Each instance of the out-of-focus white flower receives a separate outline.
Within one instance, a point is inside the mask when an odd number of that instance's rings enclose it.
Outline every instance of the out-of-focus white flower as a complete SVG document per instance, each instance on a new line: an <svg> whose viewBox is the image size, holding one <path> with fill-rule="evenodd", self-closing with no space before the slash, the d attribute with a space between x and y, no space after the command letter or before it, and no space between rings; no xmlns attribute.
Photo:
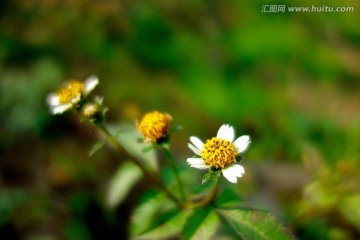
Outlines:
<svg viewBox="0 0 360 240"><path fill-rule="evenodd" d="M238 138L234 141L235 136L235 132L233 127L229 125L224 124L219 129L216 137L211 138L204 143L198 138L193 136L190 139L189 148L199 157L188 158L187 161L190 166L195 168L202 169L207 169L211 167L217 170L221 170L223 176L229 181L233 183L237 183L237 178L242 176L245 172L244 167L237 163L236 156L244 152L248 147L250 142L250 138L248 135L244 135Z"/></svg>
<svg viewBox="0 0 360 240"><path fill-rule="evenodd" d="M60 114L70 109L71 109L79 103L85 97L97 86L99 82L98 77L94 76L90 76L83 82L75 80L72 80L64 83L62 87L58 91L48 94L46 101L49 106L52 113L55 114Z"/></svg>

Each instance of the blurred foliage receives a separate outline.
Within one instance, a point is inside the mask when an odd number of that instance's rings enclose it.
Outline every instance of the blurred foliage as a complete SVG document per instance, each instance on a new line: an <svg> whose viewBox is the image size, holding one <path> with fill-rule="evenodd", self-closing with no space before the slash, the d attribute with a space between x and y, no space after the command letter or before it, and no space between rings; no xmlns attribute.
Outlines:
<svg viewBox="0 0 360 240"><path fill-rule="evenodd" d="M179 160L180 167L186 168L184 161L190 153L187 149L187 140L190 135L206 137L212 136L223 122L235 125L239 134L246 133L252 136L252 144L244 162L247 173L239 185L233 187L244 199L245 204L270 209L287 223L299 239L360 239L359 193L360 105L360 38L358 1L274 1L270 3L291 6L352 6L356 9L351 13L261 13L262 2L228 0L222 1L162 1L158 0L130 1L66 0L62 1L6 0L1 2L0 17L0 239L103 239L109 236L126 237L129 229L129 214L136 204L141 190L147 187L146 181L141 181L126 199L114 210L110 211L105 204L106 189L123 160L110 148L106 146L89 158L90 149L99 139L98 134L87 125L82 125L71 114L53 117L48 113L44 101L47 94L55 89L66 78L84 78L92 74L100 75L100 84L95 93L105 96L105 103L109 108L109 122L133 123L145 110L157 109L170 113L176 123L183 126L184 130L173 135L171 148ZM187 170L181 172L188 186L196 186L198 177L189 178ZM168 178L165 169L163 178Z"/></svg>

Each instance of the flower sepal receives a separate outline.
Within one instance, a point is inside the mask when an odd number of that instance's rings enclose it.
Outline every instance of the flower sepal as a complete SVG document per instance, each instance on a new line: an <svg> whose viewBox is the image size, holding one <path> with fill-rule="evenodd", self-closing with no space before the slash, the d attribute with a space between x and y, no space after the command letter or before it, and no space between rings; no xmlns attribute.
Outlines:
<svg viewBox="0 0 360 240"><path fill-rule="evenodd" d="M168 150L169 150L170 146L170 141L169 136L168 134L165 138L161 139L160 138L158 142L156 142L157 145Z"/></svg>
<svg viewBox="0 0 360 240"><path fill-rule="evenodd" d="M244 158L242 156L238 155L235 157L236 162L238 163Z"/></svg>
<svg viewBox="0 0 360 240"><path fill-rule="evenodd" d="M184 128L180 125L173 125L175 126L171 126L169 130L169 132L173 132L171 133L177 132L182 130Z"/></svg>
<svg viewBox="0 0 360 240"><path fill-rule="evenodd" d="M221 175L221 169L212 168L212 166L207 173L203 175L202 180L202 182L200 183L204 184L215 177L220 177Z"/></svg>
<svg viewBox="0 0 360 240"><path fill-rule="evenodd" d="M156 147L152 144L149 145L141 149L142 154L143 153L146 153L154 149Z"/></svg>

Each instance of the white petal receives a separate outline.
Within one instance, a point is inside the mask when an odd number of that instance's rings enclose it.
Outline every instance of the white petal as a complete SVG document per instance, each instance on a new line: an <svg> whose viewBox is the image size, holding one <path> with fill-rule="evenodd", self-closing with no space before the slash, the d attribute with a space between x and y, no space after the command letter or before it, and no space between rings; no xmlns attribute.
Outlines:
<svg viewBox="0 0 360 240"><path fill-rule="evenodd" d="M49 106L56 106L60 104L60 101L58 95L55 94L55 93L51 93L47 96L46 101Z"/></svg>
<svg viewBox="0 0 360 240"><path fill-rule="evenodd" d="M193 144L193 145L201 151L202 151L202 150L204 146L203 142L198 138L193 136L189 138L191 139L190 140Z"/></svg>
<svg viewBox="0 0 360 240"><path fill-rule="evenodd" d="M71 108L72 108L73 105L70 103L66 104L62 104L57 106L52 106L51 109L52 113L55 114L60 114Z"/></svg>
<svg viewBox="0 0 360 240"><path fill-rule="evenodd" d="M231 142L234 140L235 132L233 127L229 125L225 124L219 128L217 135L217 138L223 139L227 140Z"/></svg>
<svg viewBox="0 0 360 240"><path fill-rule="evenodd" d="M250 143L250 137L248 135L244 135L236 139L234 143L232 144L234 144L236 148L238 153L241 153L245 151L248 147Z"/></svg>
<svg viewBox="0 0 360 240"><path fill-rule="evenodd" d="M228 167L223 169L222 168L222 172L225 178L229 181L233 183L236 183L237 181L237 177L242 177L242 176L245 172L244 168L241 165L237 164L233 164Z"/></svg>
<svg viewBox="0 0 360 240"><path fill-rule="evenodd" d="M193 165L200 165L198 164L202 165L206 165L205 161L203 159L199 158L188 158L187 160L188 164Z"/></svg>
<svg viewBox="0 0 360 240"><path fill-rule="evenodd" d="M91 76L87 78L84 82L84 89L85 87L84 91L85 95L89 94L99 83L99 80L97 76Z"/></svg>
<svg viewBox="0 0 360 240"><path fill-rule="evenodd" d="M200 165L190 165L191 167L199 169L207 169L211 166L207 165L202 165L198 164Z"/></svg>
<svg viewBox="0 0 360 240"><path fill-rule="evenodd" d="M243 177L242 176L245 172L244 167L238 164L234 164L230 167L231 169L231 170L235 176L239 177Z"/></svg>
<svg viewBox="0 0 360 240"><path fill-rule="evenodd" d="M195 154L200 156L202 152L200 151L202 150L200 150L191 144L189 142L188 146Z"/></svg>
<svg viewBox="0 0 360 240"><path fill-rule="evenodd" d="M231 169L226 169L226 168L222 170L223 175L229 182L236 183L237 181L237 177L232 173Z"/></svg>
<svg viewBox="0 0 360 240"><path fill-rule="evenodd" d="M72 105L73 104L77 104L76 103L80 102L81 98L81 94L78 94L76 97L71 100Z"/></svg>
<svg viewBox="0 0 360 240"><path fill-rule="evenodd" d="M210 166L206 164L204 160L200 158L188 158L187 161L190 166L195 168L202 169L206 169L210 167Z"/></svg>

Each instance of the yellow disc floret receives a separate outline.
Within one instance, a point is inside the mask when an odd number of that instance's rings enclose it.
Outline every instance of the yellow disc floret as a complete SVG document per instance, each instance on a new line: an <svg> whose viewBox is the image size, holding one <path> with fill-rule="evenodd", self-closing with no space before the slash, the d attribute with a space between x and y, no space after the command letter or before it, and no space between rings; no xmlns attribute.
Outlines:
<svg viewBox="0 0 360 240"><path fill-rule="evenodd" d="M101 115L100 116L100 111L99 107L95 104L89 103L82 108L82 112L83 116L90 120L97 120Z"/></svg>
<svg viewBox="0 0 360 240"><path fill-rule="evenodd" d="M59 98L59 102L62 104L66 103L70 103L76 100L80 100L81 94L83 94L84 90L84 85L82 82L78 81L69 81L71 82L67 82L65 86L62 88L58 90L57 95Z"/></svg>
<svg viewBox="0 0 360 240"><path fill-rule="evenodd" d="M220 139L216 137L212 137L214 138L207 140L205 144L204 145L201 156L202 158L206 163L206 164L216 168L221 168L221 169L230 164L236 162L236 157L237 153L233 144L229 141L224 139Z"/></svg>
<svg viewBox="0 0 360 240"><path fill-rule="evenodd" d="M138 124L137 127L140 133L144 136L147 141L152 141L154 142L167 136L171 119L172 119L170 115L156 111L154 111L145 114Z"/></svg>

